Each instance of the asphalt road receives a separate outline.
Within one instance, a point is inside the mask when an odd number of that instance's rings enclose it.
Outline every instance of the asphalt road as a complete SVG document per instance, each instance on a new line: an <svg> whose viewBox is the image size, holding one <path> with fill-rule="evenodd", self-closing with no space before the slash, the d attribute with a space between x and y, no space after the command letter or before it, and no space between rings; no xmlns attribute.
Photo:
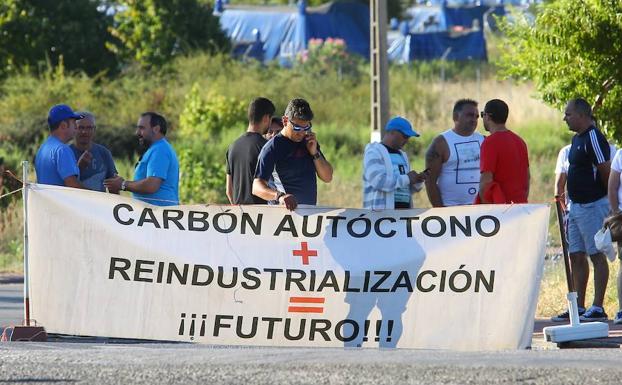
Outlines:
<svg viewBox="0 0 622 385"><path fill-rule="evenodd" d="M256 348L222 347L176 343L169 344L85 339L74 339L58 342L36 343L0 343L0 383L20 383L50 384L67 383L100 384L200 384L279 384L469 384L620 384L622 380L622 351L618 349L552 349L548 346L540 346L532 350L466 353L450 351L304 348ZM0 285L0 324L7 325L7 319L21 320L21 285L17 284Z"/></svg>

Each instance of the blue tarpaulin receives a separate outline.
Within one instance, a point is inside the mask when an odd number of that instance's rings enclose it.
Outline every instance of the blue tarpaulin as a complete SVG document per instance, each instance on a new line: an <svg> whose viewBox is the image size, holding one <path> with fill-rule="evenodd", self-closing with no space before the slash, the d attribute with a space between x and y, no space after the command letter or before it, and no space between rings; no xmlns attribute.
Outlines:
<svg viewBox="0 0 622 385"><path fill-rule="evenodd" d="M441 59L445 55L445 60L455 60L459 61L470 60L487 60L486 46L483 32L481 30L453 35L446 31L404 35L394 41L391 45L388 51L388 56L390 61L398 63L405 63L417 60L428 60Z"/></svg>
<svg viewBox="0 0 622 385"><path fill-rule="evenodd" d="M348 51L362 55L365 59L369 57L369 24L370 16L368 6L356 1L340 1L313 8L300 7L228 7L221 12L220 24L234 44L234 55L252 57L265 62L277 59L283 64L290 64L298 54L306 48L310 39L340 38L344 40ZM412 18L399 37L390 43L389 60L396 62L439 59L446 53L446 60L487 60L486 47L483 32L483 17L489 13L504 14L503 6L482 6L450 7L446 1L442 7L413 7L407 11ZM456 34L454 29L461 29L462 33ZM491 0L485 4L497 2Z"/></svg>
<svg viewBox="0 0 622 385"><path fill-rule="evenodd" d="M230 8L224 9L220 16L220 23L222 28L234 44L243 44L250 45L255 42L257 35L253 32L258 30L263 50L262 55L254 57L267 61L278 59L291 59L298 53L307 48L307 44L310 39L340 38L344 40L349 51L368 58L369 52L369 9L366 5L352 1L330 3L317 8L306 8L282 7L273 9L255 7L246 9ZM252 50L257 54L257 49Z"/></svg>

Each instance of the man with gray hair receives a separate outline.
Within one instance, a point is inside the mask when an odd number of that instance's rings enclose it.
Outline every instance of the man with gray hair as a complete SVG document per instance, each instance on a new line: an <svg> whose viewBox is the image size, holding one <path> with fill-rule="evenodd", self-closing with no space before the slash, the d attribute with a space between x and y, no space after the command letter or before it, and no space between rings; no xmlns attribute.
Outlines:
<svg viewBox="0 0 622 385"><path fill-rule="evenodd" d="M311 131L312 125L313 113L307 101L303 99L294 99L289 102L283 117L283 130L265 144L260 153L252 189L253 194L267 201L277 201L288 209L293 210L300 204L316 205L317 201L317 184L316 175L323 181L328 183L332 180L333 170L331 165L321 152L315 133ZM270 188L268 183L272 176L276 189Z"/></svg>
<svg viewBox="0 0 622 385"><path fill-rule="evenodd" d="M74 140L74 144L70 146L75 155L80 172L80 182L85 188L96 191L106 192L103 181L116 175L117 171L110 151L102 145L93 142L96 128L95 118L94 115L88 112L77 112L84 118L76 120L77 130Z"/></svg>
<svg viewBox="0 0 622 385"><path fill-rule="evenodd" d="M591 106L585 99L577 98L569 101L565 109L564 120L571 131L575 132L568 155L569 165L567 172L567 192L570 199L568 221L568 246L574 283L577 292L580 317L582 321L606 321L608 317L603 308L603 303L609 275L608 263L604 254L597 249L593 237L601 227L609 211L607 192L611 161L610 147L605 137L593 123ZM589 273L588 254L594 268L594 301L589 309L585 310L585 296ZM551 319L555 321L566 321L569 317L567 311Z"/></svg>

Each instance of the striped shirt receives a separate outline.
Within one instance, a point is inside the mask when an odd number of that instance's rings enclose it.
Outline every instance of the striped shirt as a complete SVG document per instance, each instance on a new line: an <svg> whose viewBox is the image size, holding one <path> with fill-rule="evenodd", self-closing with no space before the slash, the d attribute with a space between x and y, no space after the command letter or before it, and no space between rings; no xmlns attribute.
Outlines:
<svg viewBox="0 0 622 385"><path fill-rule="evenodd" d="M573 202L580 203L590 203L599 200L607 195L607 186L603 183L599 171L594 172L594 167L607 162L611 159L609 144L603 134L596 127L592 126L588 130L573 137L568 159L569 161L567 185L569 197Z"/></svg>
<svg viewBox="0 0 622 385"><path fill-rule="evenodd" d="M398 174L394 173L393 166L389 152L383 144L379 143L370 143L365 148L363 169L363 207L369 209L377 210L384 209L393 209L395 206L395 191L399 188L410 188L410 192L420 191L422 187L422 183L412 186L407 174L410 170L409 163L406 153L400 150L400 153L403 158L406 167L405 174Z"/></svg>

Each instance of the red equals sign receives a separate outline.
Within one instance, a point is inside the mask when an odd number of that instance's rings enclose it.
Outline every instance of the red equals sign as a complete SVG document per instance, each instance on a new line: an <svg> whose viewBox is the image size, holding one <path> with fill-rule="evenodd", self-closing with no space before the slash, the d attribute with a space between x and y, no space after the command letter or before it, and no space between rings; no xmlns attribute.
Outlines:
<svg viewBox="0 0 622 385"><path fill-rule="evenodd" d="M325 304L325 298L317 297L290 297L289 300L290 305L288 308L288 312L295 313L324 313L324 306L312 306L315 304Z"/></svg>

